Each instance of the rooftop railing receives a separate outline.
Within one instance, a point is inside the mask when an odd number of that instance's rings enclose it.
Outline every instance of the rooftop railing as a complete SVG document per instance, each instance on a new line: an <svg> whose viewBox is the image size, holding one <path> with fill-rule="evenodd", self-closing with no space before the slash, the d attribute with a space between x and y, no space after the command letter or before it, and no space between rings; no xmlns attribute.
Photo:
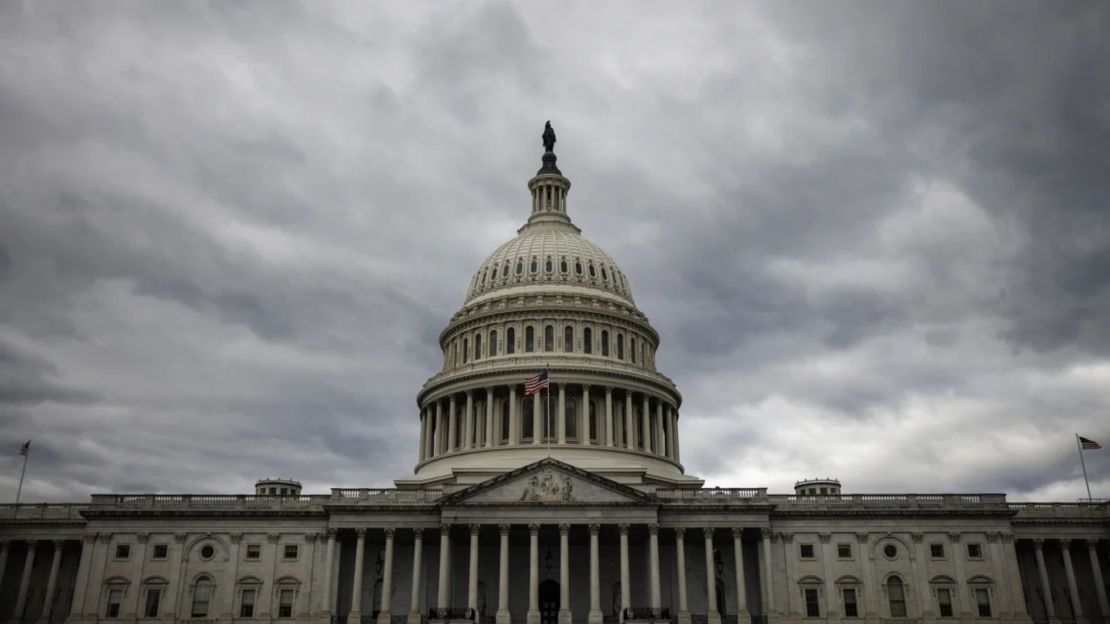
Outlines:
<svg viewBox="0 0 1110 624"><path fill-rule="evenodd" d="M90 506L84 503L33 503L31 504L0 504L0 520L17 520L21 519L34 520L82 520L81 512Z"/></svg>
<svg viewBox="0 0 1110 624"><path fill-rule="evenodd" d="M657 497L664 501L668 501L718 503L728 501L734 501L743 503L750 502L766 502L767 496L766 488L703 488L699 489L683 488L661 488L656 490Z"/></svg>
<svg viewBox="0 0 1110 624"><path fill-rule="evenodd" d="M1073 503L1061 502L1052 503L1030 502L1022 502L1018 503L1009 503L1008 507L1016 513L1015 520L1024 520L1062 518L1110 518L1110 503L1104 502L1077 502Z"/></svg>
<svg viewBox="0 0 1110 624"><path fill-rule="evenodd" d="M1005 507L1005 494L851 494L821 495L767 494L766 488L707 488L695 489L675 488L657 490L657 497L665 502L699 503L712 504L727 502L738 504L770 504L785 508L818 508L828 509L858 507L885 507L944 508L974 506L990 506Z"/></svg>

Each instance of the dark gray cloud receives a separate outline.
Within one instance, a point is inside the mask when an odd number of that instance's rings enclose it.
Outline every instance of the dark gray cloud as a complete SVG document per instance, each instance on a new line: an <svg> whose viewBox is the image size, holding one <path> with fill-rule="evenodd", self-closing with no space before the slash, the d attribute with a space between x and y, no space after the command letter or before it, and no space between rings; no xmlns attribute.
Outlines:
<svg viewBox="0 0 1110 624"><path fill-rule="evenodd" d="M664 337L659 363L683 391L683 454L689 470L716 483L788 489L795 478L834 473L852 490L1005 490L1019 497L1073 498L1082 495L1070 432L1108 439L1110 353L1110 192L1108 188L1110 9L1099 3L751 5L728 13L713 5L514 5L497 1L462 7L341 7L291 3L55 5L16 1L0 7L0 427L11 468L19 442L36 440L26 492L30 498L73 499L100 490L245 490L257 476L294 476L315 490L344 485L386 485L416 458L415 392L440 365L436 336L462 300L472 270L517 228L528 210L524 183L538 165L538 131L547 118L558 127L560 166L573 181L571 216L627 271L637 300ZM1106 474L1107 459L1092 453L1093 474Z"/></svg>

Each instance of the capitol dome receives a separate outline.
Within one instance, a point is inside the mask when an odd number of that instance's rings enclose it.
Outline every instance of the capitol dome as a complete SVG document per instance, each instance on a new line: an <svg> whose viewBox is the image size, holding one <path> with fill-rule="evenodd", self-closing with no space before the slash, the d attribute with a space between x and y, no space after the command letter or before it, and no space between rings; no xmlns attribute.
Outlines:
<svg viewBox="0 0 1110 624"><path fill-rule="evenodd" d="M583 237L566 210L570 182L556 166L556 156L550 148L543 154L543 167L527 182L531 197L530 215L515 237L497 248L481 263L471 279L462 307L451 318L439 338L443 359L442 369L428 380L418 395L420 434L419 460L412 477L396 481L399 488L473 484L550 456L630 485L699 486L702 481L684 474L680 458L678 421L681 396L672 381L656 369L655 356L661 338L636 305L626 275L613 259L597 245ZM527 394L524 382L546 372L550 385L540 393Z"/></svg>

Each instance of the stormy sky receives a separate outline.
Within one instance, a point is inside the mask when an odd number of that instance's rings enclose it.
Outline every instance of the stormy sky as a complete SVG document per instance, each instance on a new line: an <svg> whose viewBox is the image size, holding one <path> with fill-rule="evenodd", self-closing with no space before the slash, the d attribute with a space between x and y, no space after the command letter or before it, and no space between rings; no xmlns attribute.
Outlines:
<svg viewBox="0 0 1110 624"><path fill-rule="evenodd" d="M638 304L663 336L657 362L684 394L681 422L685 467L714 485L790 489L797 478L835 475L850 492L1004 491L1014 499L1074 500L1085 495L1073 436L1076 431L1108 446L1086 455L1094 496L1110 496L1110 5L1101 2L507 3L52 3L13 0L0 7L0 499L14 499L24 440L33 439L23 500L86 500L91 491L244 492L261 476L294 477L315 493L333 486L384 486L410 473L417 454L416 391L441 365L436 340L484 256L513 235L530 209L525 183L539 165L543 121L553 120L561 169L572 181L570 215L627 273Z"/></svg>

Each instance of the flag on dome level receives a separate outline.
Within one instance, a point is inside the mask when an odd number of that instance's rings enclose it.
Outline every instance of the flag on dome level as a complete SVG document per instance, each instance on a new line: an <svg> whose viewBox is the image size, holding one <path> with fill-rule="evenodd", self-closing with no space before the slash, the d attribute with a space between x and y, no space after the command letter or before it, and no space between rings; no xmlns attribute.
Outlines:
<svg viewBox="0 0 1110 624"><path fill-rule="evenodd" d="M29 452L29 448L32 441L29 440L20 446L20 456L28 456Z"/></svg>
<svg viewBox="0 0 1110 624"><path fill-rule="evenodd" d="M1079 436L1080 444L1082 450L1097 450L1102 448L1098 442L1091 440L1082 436Z"/></svg>
<svg viewBox="0 0 1110 624"><path fill-rule="evenodd" d="M533 377L525 381L525 396L533 395L541 389L549 387L548 372L544 371Z"/></svg>

